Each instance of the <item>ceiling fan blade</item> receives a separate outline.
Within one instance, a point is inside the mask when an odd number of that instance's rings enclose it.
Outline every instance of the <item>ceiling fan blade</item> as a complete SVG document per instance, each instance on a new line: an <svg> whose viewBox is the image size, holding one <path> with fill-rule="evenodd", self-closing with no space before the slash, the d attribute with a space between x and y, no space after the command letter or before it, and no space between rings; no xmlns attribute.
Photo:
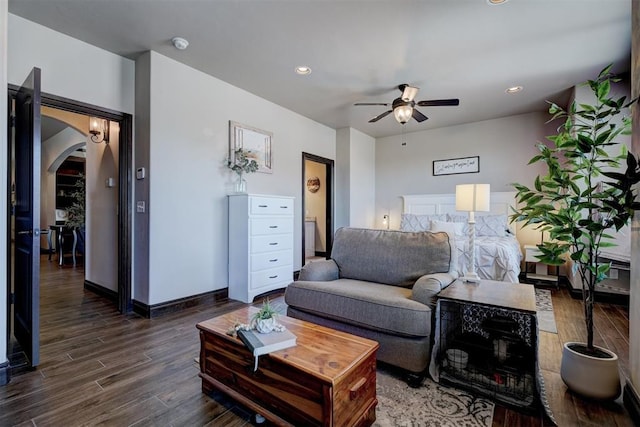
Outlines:
<svg viewBox="0 0 640 427"><path fill-rule="evenodd" d="M417 102L416 105L421 106L458 106L459 104L459 99L443 99L439 100L425 100Z"/></svg>
<svg viewBox="0 0 640 427"><path fill-rule="evenodd" d="M423 114L416 109L414 107L413 111L412 116L417 122L422 122L428 119L428 117Z"/></svg>
<svg viewBox="0 0 640 427"><path fill-rule="evenodd" d="M410 102L413 101L418 92L419 88L410 86L405 84L406 85L401 85L403 92L401 99L406 102Z"/></svg>
<svg viewBox="0 0 640 427"><path fill-rule="evenodd" d="M369 119L369 123L374 123L390 114L392 111L393 110L389 110L375 117L370 120Z"/></svg>
<svg viewBox="0 0 640 427"><path fill-rule="evenodd" d="M391 104L387 103L355 103L354 106L388 106Z"/></svg>

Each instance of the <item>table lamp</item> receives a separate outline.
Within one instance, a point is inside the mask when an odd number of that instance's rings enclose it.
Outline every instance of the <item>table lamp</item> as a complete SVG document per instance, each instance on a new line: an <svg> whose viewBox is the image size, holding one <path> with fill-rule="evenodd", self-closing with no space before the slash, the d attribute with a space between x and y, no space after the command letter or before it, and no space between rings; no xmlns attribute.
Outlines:
<svg viewBox="0 0 640 427"><path fill-rule="evenodd" d="M476 272L475 261L475 220L474 213L482 211L486 212L490 211L490 184L462 184L456 186L456 210L469 212L469 234L470 260L468 270L461 279L467 282L477 283L481 280Z"/></svg>

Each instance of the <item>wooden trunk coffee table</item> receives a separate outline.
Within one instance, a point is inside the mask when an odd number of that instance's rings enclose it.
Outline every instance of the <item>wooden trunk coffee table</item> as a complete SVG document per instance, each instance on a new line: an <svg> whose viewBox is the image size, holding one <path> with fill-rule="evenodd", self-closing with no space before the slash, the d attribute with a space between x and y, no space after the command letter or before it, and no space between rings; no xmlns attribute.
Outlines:
<svg viewBox="0 0 640 427"><path fill-rule="evenodd" d="M248 306L197 324L201 338L200 365L203 392L208 394L214 389L222 391L240 403L278 425L369 426L375 421L376 393L376 352L379 346L377 342L304 321L279 315L278 321L297 336L297 346L260 356L258 370L253 372L254 361L252 355L238 338L227 335L227 331L237 323L248 323L258 308Z"/></svg>

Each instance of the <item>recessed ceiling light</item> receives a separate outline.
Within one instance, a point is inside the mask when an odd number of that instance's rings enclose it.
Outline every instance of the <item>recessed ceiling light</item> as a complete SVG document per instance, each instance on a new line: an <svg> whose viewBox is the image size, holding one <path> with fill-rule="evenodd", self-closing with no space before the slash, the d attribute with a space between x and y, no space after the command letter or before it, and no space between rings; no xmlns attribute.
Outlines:
<svg viewBox="0 0 640 427"><path fill-rule="evenodd" d="M512 86L514 87L510 87L505 90L506 93L511 94L517 93L523 90L523 87L521 86Z"/></svg>
<svg viewBox="0 0 640 427"><path fill-rule="evenodd" d="M509 0L487 0L487 3L490 5L500 5L505 3Z"/></svg>
<svg viewBox="0 0 640 427"><path fill-rule="evenodd" d="M181 37L174 37L171 41L176 49L180 50L184 50L188 47L189 43L187 40Z"/></svg>
<svg viewBox="0 0 640 427"><path fill-rule="evenodd" d="M295 72L300 75L309 75L312 71L310 67L306 66L298 66L295 68Z"/></svg>

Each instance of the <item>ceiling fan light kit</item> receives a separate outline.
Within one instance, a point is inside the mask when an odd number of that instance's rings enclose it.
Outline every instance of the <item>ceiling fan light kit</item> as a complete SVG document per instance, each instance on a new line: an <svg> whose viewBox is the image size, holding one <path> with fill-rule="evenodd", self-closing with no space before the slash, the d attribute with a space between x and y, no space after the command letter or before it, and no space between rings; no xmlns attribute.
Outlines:
<svg viewBox="0 0 640 427"><path fill-rule="evenodd" d="M401 97L394 99L391 105L391 109L386 111L371 119L368 123L374 123L393 112L395 119L401 124L406 124L412 117L419 123L429 119L414 107L419 106L455 106L459 105L459 99L425 100L417 102L414 100L419 88L410 86L407 84L402 84L397 87L402 93ZM376 105L389 106L391 103L356 103L355 106L371 106Z"/></svg>

